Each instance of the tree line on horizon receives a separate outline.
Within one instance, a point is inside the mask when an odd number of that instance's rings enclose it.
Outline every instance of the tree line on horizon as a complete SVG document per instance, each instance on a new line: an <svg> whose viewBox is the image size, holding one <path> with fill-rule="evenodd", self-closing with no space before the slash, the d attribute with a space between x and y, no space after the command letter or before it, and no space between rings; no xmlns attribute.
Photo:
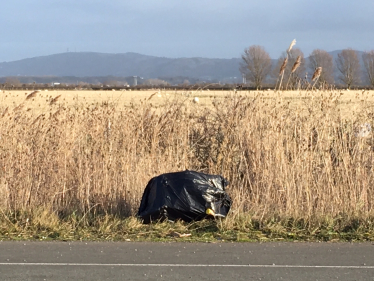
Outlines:
<svg viewBox="0 0 374 281"><path fill-rule="evenodd" d="M239 69L246 81L251 83L255 88L260 89L269 77L276 79L275 88L286 90L315 88L326 89L335 86L336 82L343 85L348 89L362 82L367 86L374 87L374 50L364 52L362 55L363 68L361 68L360 60L356 51L350 48L342 50L334 61L333 56L324 50L318 49L313 50L309 57L307 64L303 52L298 48L293 48L297 40L293 40L286 52L282 53L273 68L270 56L263 46L253 45L245 49L241 57L242 59ZM339 71L338 82L334 78L334 66ZM364 72L365 82L360 79L362 70ZM313 74L308 77L308 70Z"/></svg>

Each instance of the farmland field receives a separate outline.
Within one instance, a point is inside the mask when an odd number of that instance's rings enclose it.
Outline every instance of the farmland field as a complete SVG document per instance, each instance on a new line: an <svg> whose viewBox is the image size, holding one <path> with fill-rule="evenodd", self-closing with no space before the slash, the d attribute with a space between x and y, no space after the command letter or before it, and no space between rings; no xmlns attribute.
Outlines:
<svg viewBox="0 0 374 281"><path fill-rule="evenodd" d="M161 90L155 89L147 90L131 91L127 90L107 91L91 91L83 90L69 91L65 90L43 91L39 91L36 96L25 103L26 96L34 91L2 91L0 95L1 107L12 106L16 106L22 104L26 104L28 108L44 109L51 99L60 96L59 103L67 106L80 105L90 105L98 103L109 102L115 104L120 107L123 106L129 106L132 104L140 104L140 102L148 99L151 97L153 105L158 106L165 104L165 100L169 100L178 97L183 98L187 101L193 101L194 96L199 98L199 104L203 106L212 104L212 99L221 99L228 96L252 97L259 95L267 99L275 99L280 96L283 101L293 101L293 105L306 99L318 99L322 97L326 97L340 95L339 102L342 105L347 105L350 110L360 106L362 99L370 102L374 101L374 90L351 90L315 91L276 91L272 90L254 91L239 91L201 90Z"/></svg>
<svg viewBox="0 0 374 281"><path fill-rule="evenodd" d="M229 192L234 202L228 218L219 226L220 231L242 231L247 238L251 229L272 235L298 235L296 229L301 230L302 235L340 237L340 233L360 233L360 239L373 239L374 209L373 144L372 127L374 123L374 91L307 91L302 92L246 91L151 91L41 91L33 94L29 91L6 91L0 93L0 235L6 236L10 233L59 232L53 229L70 228L100 224L98 231L116 232L112 223L102 230L103 220L108 217L133 218L137 211L143 190L150 178L163 173L188 169L222 175L230 181Z"/></svg>

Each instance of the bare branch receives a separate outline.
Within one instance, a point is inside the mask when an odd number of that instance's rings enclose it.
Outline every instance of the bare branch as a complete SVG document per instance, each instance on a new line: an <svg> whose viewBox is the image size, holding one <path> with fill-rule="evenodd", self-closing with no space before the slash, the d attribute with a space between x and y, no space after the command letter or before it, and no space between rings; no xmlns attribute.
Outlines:
<svg viewBox="0 0 374 281"><path fill-rule="evenodd" d="M352 49L345 49L340 54L339 52L338 57L336 60L336 64L338 69L341 74L339 77L339 80L344 83L347 87L348 89L353 85L360 82L360 77L359 79L360 73L360 65L358 57L356 52Z"/></svg>
<svg viewBox="0 0 374 281"><path fill-rule="evenodd" d="M370 84L374 87L374 50L373 50L363 53L362 57L364 65L365 71L364 71Z"/></svg>
<svg viewBox="0 0 374 281"><path fill-rule="evenodd" d="M316 68L321 67L322 67L322 71L319 77L318 81L320 85L325 84L330 85L334 84L333 58L330 54L323 50L319 49L316 49L310 54L309 59L308 68L313 72Z"/></svg>
<svg viewBox="0 0 374 281"><path fill-rule="evenodd" d="M257 89L261 87L266 78L266 76L270 73L271 69L271 59L269 55L262 46L254 45L246 49L245 50L242 56L242 62L240 66L240 70L243 75L250 81L254 84Z"/></svg>

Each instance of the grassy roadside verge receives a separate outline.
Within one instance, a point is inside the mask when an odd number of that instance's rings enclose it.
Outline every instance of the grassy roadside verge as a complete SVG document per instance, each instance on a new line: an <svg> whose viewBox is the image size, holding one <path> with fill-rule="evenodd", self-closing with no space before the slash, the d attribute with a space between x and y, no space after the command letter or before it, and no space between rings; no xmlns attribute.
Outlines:
<svg viewBox="0 0 374 281"><path fill-rule="evenodd" d="M61 219L56 215L52 215L45 211L39 211L34 213L0 214L0 240L79 241L85 240L96 241L173 241L196 242L245 242L288 241L325 241L329 242L346 241L374 241L374 226L373 219L346 218L324 219L314 223L291 219L271 219L261 222L246 215L220 220L206 220L190 223L178 222L174 223L168 222L160 222L147 225L142 224L140 220L134 217L120 218L114 215L82 216L73 214Z"/></svg>

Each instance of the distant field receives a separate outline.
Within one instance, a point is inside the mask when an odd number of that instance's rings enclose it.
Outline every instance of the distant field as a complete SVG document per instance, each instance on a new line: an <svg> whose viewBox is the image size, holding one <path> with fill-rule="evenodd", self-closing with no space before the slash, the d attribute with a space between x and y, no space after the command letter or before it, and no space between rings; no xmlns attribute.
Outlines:
<svg viewBox="0 0 374 281"><path fill-rule="evenodd" d="M193 102L196 96L199 100L199 105L211 106L214 99L222 99L226 97L252 97L260 96L264 99L275 99L285 103L290 102L292 106L304 106L306 100L329 98L329 97L337 99L343 111L351 111L361 107L362 101L370 103L374 102L374 91L351 90L320 91L290 91L274 92L273 90L257 91L220 91L198 90L189 91L153 90L131 91L39 91L33 99L26 100L27 95L33 91L2 91L0 95L0 106L14 108L22 104L25 108L38 111L42 111L54 97L60 96L57 103L66 106L86 105L86 106L104 103L110 103L120 107L127 107L133 104L139 105L142 102L149 100L154 106L158 107L174 99L181 99L187 102Z"/></svg>
<svg viewBox="0 0 374 281"><path fill-rule="evenodd" d="M16 107L23 103L26 108L37 109L43 109L54 98L61 96L58 100L58 104L66 106L87 105L85 106L108 103L121 107L127 107L133 104L139 105L140 103L150 99L153 105L158 106L165 103L165 101L177 98L192 101L195 97L199 97L200 104L209 104L212 97L222 97L228 94L228 92L190 91L173 91L151 90L146 90L144 91L40 91L31 99L26 100L27 95L33 92L31 91L3 91L0 95L0 102L2 106Z"/></svg>

